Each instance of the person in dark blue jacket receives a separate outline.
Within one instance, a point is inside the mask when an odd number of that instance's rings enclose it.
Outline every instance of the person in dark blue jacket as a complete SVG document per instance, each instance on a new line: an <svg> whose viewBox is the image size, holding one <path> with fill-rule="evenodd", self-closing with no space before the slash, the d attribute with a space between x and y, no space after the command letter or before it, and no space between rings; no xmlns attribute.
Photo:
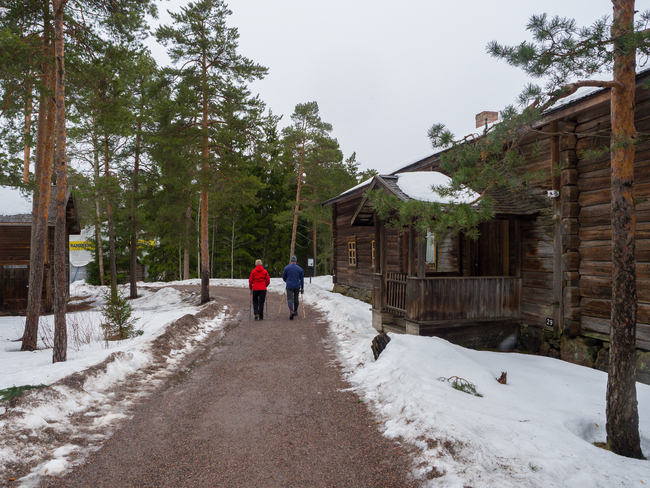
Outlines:
<svg viewBox="0 0 650 488"><path fill-rule="evenodd" d="M285 267L283 273L282 277L286 284L286 289L288 305L290 313L290 320L293 320L294 316L298 315L299 297L298 293L302 294L304 291L304 270L298 265L296 256L291 256L290 260L290 264Z"/></svg>

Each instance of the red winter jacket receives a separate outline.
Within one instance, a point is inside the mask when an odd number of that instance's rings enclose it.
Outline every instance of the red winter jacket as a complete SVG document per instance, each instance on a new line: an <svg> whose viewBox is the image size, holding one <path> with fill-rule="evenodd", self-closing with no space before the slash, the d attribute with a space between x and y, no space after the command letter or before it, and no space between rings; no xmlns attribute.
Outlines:
<svg viewBox="0 0 650 488"><path fill-rule="evenodd" d="M265 290L270 283L270 277L268 273L264 267L258 264L252 271L249 278L249 288L253 290Z"/></svg>

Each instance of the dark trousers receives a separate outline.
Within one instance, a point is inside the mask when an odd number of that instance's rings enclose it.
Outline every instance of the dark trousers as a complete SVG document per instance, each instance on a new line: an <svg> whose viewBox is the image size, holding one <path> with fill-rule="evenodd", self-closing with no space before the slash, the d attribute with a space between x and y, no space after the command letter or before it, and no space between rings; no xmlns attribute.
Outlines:
<svg viewBox="0 0 650 488"><path fill-rule="evenodd" d="M263 313L266 294L267 290L253 290L252 295L253 302L253 306L254 314L259 316L260 319L263 319Z"/></svg>
<svg viewBox="0 0 650 488"><path fill-rule="evenodd" d="M288 287L286 291L287 295L288 306L290 311L297 312L299 304L299 295L300 289L288 289Z"/></svg>

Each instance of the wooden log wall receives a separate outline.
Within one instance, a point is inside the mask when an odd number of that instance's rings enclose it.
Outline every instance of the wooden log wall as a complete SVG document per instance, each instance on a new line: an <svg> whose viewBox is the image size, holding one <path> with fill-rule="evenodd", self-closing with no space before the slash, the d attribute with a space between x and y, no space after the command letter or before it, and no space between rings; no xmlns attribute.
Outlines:
<svg viewBox="0 0 650 488"><path fill-rule="evenodd" d="M459 268L460 240L458 236L450 234L439 240L437 244L437 254L436 259L437 263L436 268L436 272L441 273L453 274L455 275L459 274Z"/></svg>
<svg viewBox="0 0 650 488"><path fill-rule="evenodd" d="M30 261L31 225L0 225L0 265L28 265Z"/></svg>
<svg viewBox="0 0 650 488"><path fill-rule="evenodd" d="M405 272L403 255L408 248L407 239L404 238L404 233L398 229L386 228L386 246L387 272L393 272L400 273Z"/></svg>
<svg viewBox="0 0 650 488"><path fill-rule="evenodd" d="M342 201L332 205L335 206L336 222L335 228L337 239L334 243L334 258L337 283L368 290L372 290L373 284L372 243L374 236L374 226L352 226L350 222L351 217L361 201L362 196L346 201ZM357 254L357 266L350 266L348 259L348 240L355 237Z"/></svg>
<svg viewBox="0 0 650 488"><path fill-rule="evenodd" d="M521 254L522 302L522 316L524 324L542 327L546 325L546 318L553 318L553 255L554 251L552 226L545 222L542 217L532 221L522 221L521 226L521 237L522 241Z"/></svg>
<svg viewBox="0 0 650 488"><path fill-rule="evenodd" d="M28 270L9 268L4 269L4 266L30 266L31 225L1 225L0 230L0 266L3 276L2 280L3 298L0 302L0 308L8 308L12 310L22 310L26 307L27 291L25 284L25 274L28 282ZM53 308L53 299L54 279L52 265L52 258L54 250L54 226L49 226L48 231L45 262L43 294L43 311L51 312ZM69 276L69 254L66 258Z"/></svg>
<svg viewBox="0 0 650 488"><path fill-rule="evenodd" d="M514 229L521 239L520 248L520 270L522 281L522 320L524 324L541 327L546 326L546 319L554 317L554 289L553 285L554 267L554 241L552 204L549 199L548 204L536 219L521 221L519 229ZM537 172L539 178L527 182L529 188L538 193L545 195L546 191L552 189L552 169L551 138L545 135L533 134L524 141L521 147L527 163L523 171L528 172Z"/></svg>
<svg viewBox="0 0 650 488"><path fill-rule="evenodd" d="M579 191L577 184L579 177L577 166L578 157L576 152L577 140L575 133L577 123L570 121L564 121L557 125L560 133L559 140L559 168L561 172L560 181L560 211L559 218L561 222L561 264L561 276L563 315L560 329L563 333L574 336L579 333L581 324L581 295L579 286L580 278L579 268L580 262L580 239L579 235L580 225L580 205L578 201Z"/></svg>
<svg viewBox="0 0 650 488"><path fill-rule="evenodd" d="M580 255L579 270L579 281L581 320L581 332L609 335L611 304L611 201L610 178L611 174L609 150L610 117L608 105L578 114L576 127L578 160L576 166L578 174L577 185L578 194L577 201L579 209L578 222L579 251ZM636 147L635 156L634 189L636 225L636 263L638 304L637 325L637 347L650 350L650 141L642 141ZM646 90L637 90L635 125L638 133L650 133L650 96ZM599 148L603 150L601 154L587 153Z"/></svg>

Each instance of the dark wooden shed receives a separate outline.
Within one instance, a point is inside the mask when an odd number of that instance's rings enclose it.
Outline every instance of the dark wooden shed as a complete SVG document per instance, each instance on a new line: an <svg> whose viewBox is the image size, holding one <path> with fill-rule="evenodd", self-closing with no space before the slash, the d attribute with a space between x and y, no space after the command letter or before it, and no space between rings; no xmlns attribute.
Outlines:
<svg viewBox="0 0 650 488"><path fill-rule="evenodd" d="M30 258L32 213L26 211L30 200L25 193L21 194L18 189L6 187L0 187L2 198L3 206L0 210L0 311L7 313L22 313L26 308L27 304ZM51 201L49 214L45 263L42 310L47 313L53 310L53 258L55 214L54 202ZM66 221L66 231L68 236L80 232L75 199L70 189L67 194Z"/></svg>

